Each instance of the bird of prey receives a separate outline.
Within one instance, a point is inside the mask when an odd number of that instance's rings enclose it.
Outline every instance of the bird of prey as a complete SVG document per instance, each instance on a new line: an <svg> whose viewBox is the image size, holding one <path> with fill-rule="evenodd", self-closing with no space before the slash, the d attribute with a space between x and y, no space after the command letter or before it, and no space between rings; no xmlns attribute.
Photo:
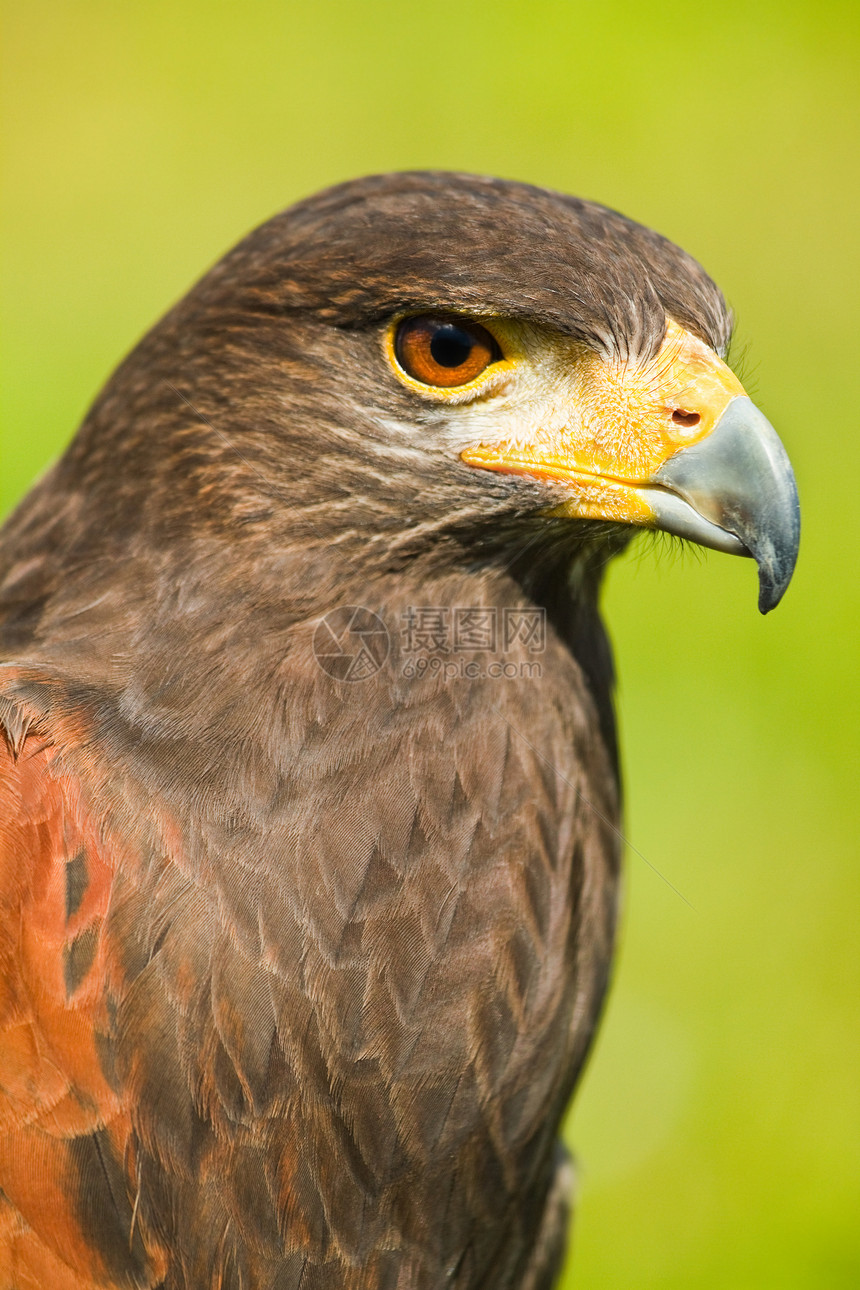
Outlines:
<svg viewBox="0 0 860 1290"><path fill-rule="evenodd" d="M298 204L249 234L152 329L110 379L69 448L7 521L0 546L0 1276L2 1290L541 1290L554 1284L565 1239L568 1167L558 1144L559 1123L592 1040L610 969L621 844L610 652L596 605L604 567L637 530L656 529L758 561L761 610L777 604L792 574L800 532L794 478L778 437L724 361L732 323L721 293L692 258L652 231L593 203L520 184L459 174L407 173L353 181Z"/></svg>

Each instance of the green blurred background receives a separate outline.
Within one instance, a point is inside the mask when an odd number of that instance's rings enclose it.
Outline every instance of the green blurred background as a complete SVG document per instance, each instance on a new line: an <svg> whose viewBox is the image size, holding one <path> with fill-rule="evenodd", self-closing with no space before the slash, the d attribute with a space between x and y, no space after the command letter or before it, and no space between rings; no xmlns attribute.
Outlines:
<svg viewBox="0 0 860 1290"><path fill-rule="evenodd" d="M31 0L5 5L2 510L8 509L67 440L110 369L157 316L246 229L313 189L365 172L414 167L460 168L510 176L596 198L662 230L702 260L737 309L742 378L783 436L797 469L805 522L800 565L784 604L765 621L756 612L755 570L748 562L639 544L612 572L606 602L619 662L629 837L649 863L630 853L621 955L605 1025L567 1131L580 1159L580 1200L568 1284L624 1290L706 1287L735 1290L860 1286L860 1145L857 806L858 453L860 9L837 3L559 3L270 2L204 3Z"/></svg>

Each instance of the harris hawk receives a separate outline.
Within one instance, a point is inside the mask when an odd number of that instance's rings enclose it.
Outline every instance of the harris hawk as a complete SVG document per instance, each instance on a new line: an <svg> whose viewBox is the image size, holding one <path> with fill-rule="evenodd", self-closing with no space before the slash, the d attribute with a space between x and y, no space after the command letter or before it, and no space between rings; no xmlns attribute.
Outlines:
<svg viewBox="0 0 860 1290"><path fill-rule="evenodd" d="M564 1244L568 1168L557 1143L559 1123L594 1034L611 962L621 844L610 652L597 608L602 571L638 529L657 529L758 561L761 610L776 606L791 576L800 533L796 490L784 448L724 360L732 323L721 293L694 260L656 233L596 204L516 183L456 174L410 173L350 182L290 208L245 238L152 330L111 377L68 450L7 521L0 559L0 1280L2 1290L437 1290L539 1290L553 1284Z"/></svg>

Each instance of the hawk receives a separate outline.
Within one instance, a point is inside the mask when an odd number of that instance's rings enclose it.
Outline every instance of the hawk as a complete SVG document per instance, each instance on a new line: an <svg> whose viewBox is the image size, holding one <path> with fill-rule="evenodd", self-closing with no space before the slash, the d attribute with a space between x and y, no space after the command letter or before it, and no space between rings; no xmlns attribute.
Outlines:
<svg viewBox="0 0 860 1290"><path fill-rule="evenodd" d="M595 1032L611 966L621 850L611 655L597 605L604 568L637 531L656 529L758 562L761 611L773 609L789 583L799 542L798 498L784 447L724 360L732 324L722 295L694 259L654 232L596 204L517 183L457 174L407 173L353 181L298 204L249 234L151 330L110 379L69 448L7 521L0 548L0 1286L17 1290L539 1290L554 1283L565 1239L568 1167L558 1145L558 1126Z"/></svg>

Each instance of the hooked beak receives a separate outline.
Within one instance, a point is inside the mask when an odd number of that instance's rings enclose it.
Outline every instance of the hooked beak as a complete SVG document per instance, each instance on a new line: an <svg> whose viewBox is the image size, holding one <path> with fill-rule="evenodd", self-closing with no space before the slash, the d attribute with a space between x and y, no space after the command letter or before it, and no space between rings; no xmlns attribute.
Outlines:
<svg viewBox="0 0 860 1290"><path fill-rule="evenodd" d="M695 445L678 450L654 473L653 484L641 490L642 497L650 506L658 528L715 549L752 557L757 561L759 576L759 609L764 615L778 604L790 582L797 559L800 529L799 501L794 475L786 452L773 427L747 396L737 396L730 401L708 437Z"/></svg>
<svg viewBox="0 0 860 1290"><path fill-rule="evenodd" d="M709 346L670 319L663 343L653 359L634 365L604 360L593 354L574 355L567 412L561 424L540 423L528 437L474 445L460 453L466 463L481 468L531 476L566 486L568 496L552 513L660 529L718 550L754 558L759 568L759 609L765 614L778 604L792 576L798 552L800 523L797 489L788 457L773 427L751 401L735 375Z"/></svg>

